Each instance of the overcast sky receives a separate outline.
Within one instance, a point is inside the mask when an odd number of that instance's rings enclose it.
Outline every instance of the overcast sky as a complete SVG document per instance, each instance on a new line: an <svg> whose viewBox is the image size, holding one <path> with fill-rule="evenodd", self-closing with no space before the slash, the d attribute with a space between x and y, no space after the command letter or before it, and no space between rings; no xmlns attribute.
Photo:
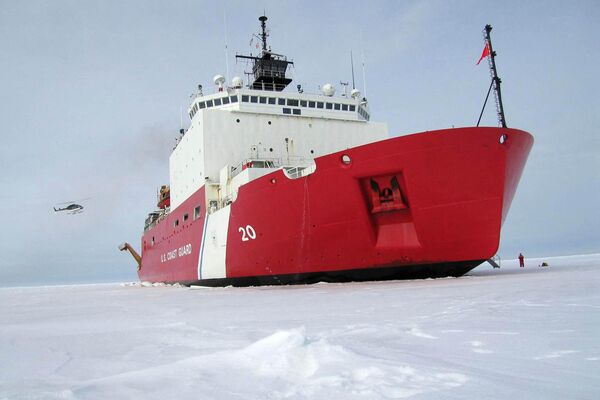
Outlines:
<svg viewBox="0 0 600 400"><path fill-rule="evenodd" d="M491 23L508 126L530 131L536 140L503 231L500 256L513 259L521 250L527 257L600 252L600 126L598 88L600 2L594 1L293 1L172 1L0 1L0 182L1 188L0 285L52 282L136 280L134 260L116 248L125 239L138 248L146 214L155 206L156 187L168 182L168 157L180 126L181 108L186 108L191 94L199 82L209 89L214 74L225 74L225 40L228 36L230 75L241 74L244 65L235 65L235 52L257 52L250 44L251 35L259 30L258 16L266 9L272 50L288 55L295 63L294 78L311 92L324 83L351 80L349 53L354 50L358 85L370 100L372 120L388 122L391 136L454 126L474 126L489 84L487 64L475 65L483 47L482 28ZM55 214L51 209L56 202L85 199L86 212L75 216ZM496 126L495 110L488 106L482 124ZM359 54L365 53L366 91L363 87Z"/></svg>

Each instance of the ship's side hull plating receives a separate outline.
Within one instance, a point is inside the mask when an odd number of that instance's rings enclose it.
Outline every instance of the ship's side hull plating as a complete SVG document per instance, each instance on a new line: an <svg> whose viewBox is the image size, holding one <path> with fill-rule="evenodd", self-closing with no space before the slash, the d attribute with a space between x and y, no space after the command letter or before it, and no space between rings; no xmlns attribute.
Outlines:
<svg viewBox="0 0 600 400"><path fill-rule="evenodd" d="M291 180L280 169L240 187L236 200L226 208L206 215L203 187L142 237L142 267L139 272L140 280L190 284L225 285L286 284L304 282L415 278L449 276L460 276L495 254L499 245L500 229L509 208L533 141L531 135L520 130L492 128L458 128L404 136L353 148L316 159L316 171L306 176ZM201 213L194 218L194 208L201 204Z"/></svg>

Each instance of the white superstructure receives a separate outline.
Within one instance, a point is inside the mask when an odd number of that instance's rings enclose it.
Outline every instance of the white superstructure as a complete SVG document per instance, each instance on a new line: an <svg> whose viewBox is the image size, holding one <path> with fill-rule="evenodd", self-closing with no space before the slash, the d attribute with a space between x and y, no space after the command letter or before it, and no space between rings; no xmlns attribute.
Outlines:
<svg viewBox="0 0 600 400"><path fill-rule="evenodd" d="M237 188L243 184L278 168L302 168L311 165L315 157L387 138L387 126L383 123L370 122L367 104L364 99L286 92L241 89L224 89L214 94L196 97L189 110L191 124L170 156L171 209L173 210L203 185L207 184L207 208L213 200L218 208L222 202L235 199ZM240 173L247 170L244 166L251 166L252 171Z"/></svg>
<svg viewBox="0 0 600 400"><path fill-rule="evenodd" d="M293 81L286 75L287 67L294 64L284 56L273 52L267 44L266 16L260 16L262 33L258 36L262 42L262 51L257 55L236 55L236 59L251 60L252 68L247 86L239 76L232 79L231 86L226 86L223 75L214 75L215 93L203 95L201 85L188 110L191 121L190 127L182 135L170 157L170 209L174 210L203 186L205 190L206 212L210 214L225 207L236 199L238 189L245 184L277 169L282 169L291 180L315 171L314 159L323 155L388 138L386 124L371 122L367 102L354 87L350 95L335 96L335 87L327 82L321 88L322 94L304 93L299 84L295 92L287 86Z"/></svg>

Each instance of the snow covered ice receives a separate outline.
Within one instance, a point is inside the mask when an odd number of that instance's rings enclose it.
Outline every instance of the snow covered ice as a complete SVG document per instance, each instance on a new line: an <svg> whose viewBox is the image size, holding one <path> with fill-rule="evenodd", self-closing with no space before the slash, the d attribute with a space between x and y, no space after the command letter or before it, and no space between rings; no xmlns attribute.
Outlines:
<svg viewBox="0 0 600 400"><path fill-rule="evenodd" d="M484 264L464 277L447 279L247 288L194 288L112 284L0 289L0 399L97 399L120 398L173 399L277 399L281 398L342 399L437 399L441 398L530 399L600 399L600 255L581 256L526 260L527 267L521 270L515 261L503 262L500 270ZM550 263L548 268L536 267L543 261Z"/></svg>

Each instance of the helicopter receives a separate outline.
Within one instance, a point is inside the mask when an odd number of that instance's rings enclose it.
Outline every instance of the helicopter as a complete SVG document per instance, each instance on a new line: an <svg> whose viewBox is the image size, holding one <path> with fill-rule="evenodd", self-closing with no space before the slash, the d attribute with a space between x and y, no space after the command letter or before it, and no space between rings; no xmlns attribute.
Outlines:
<svg viewBox="0 0 600 400"><path fill-rule="evenodd" d="M59 203L54 207L53 206L54 212L65 212L68 214L78 214L83 212L84 208L85 207L77 203L88 199L84 199L82 200L74 201ZM63 206L65 207L60 207Z"/></svg>

